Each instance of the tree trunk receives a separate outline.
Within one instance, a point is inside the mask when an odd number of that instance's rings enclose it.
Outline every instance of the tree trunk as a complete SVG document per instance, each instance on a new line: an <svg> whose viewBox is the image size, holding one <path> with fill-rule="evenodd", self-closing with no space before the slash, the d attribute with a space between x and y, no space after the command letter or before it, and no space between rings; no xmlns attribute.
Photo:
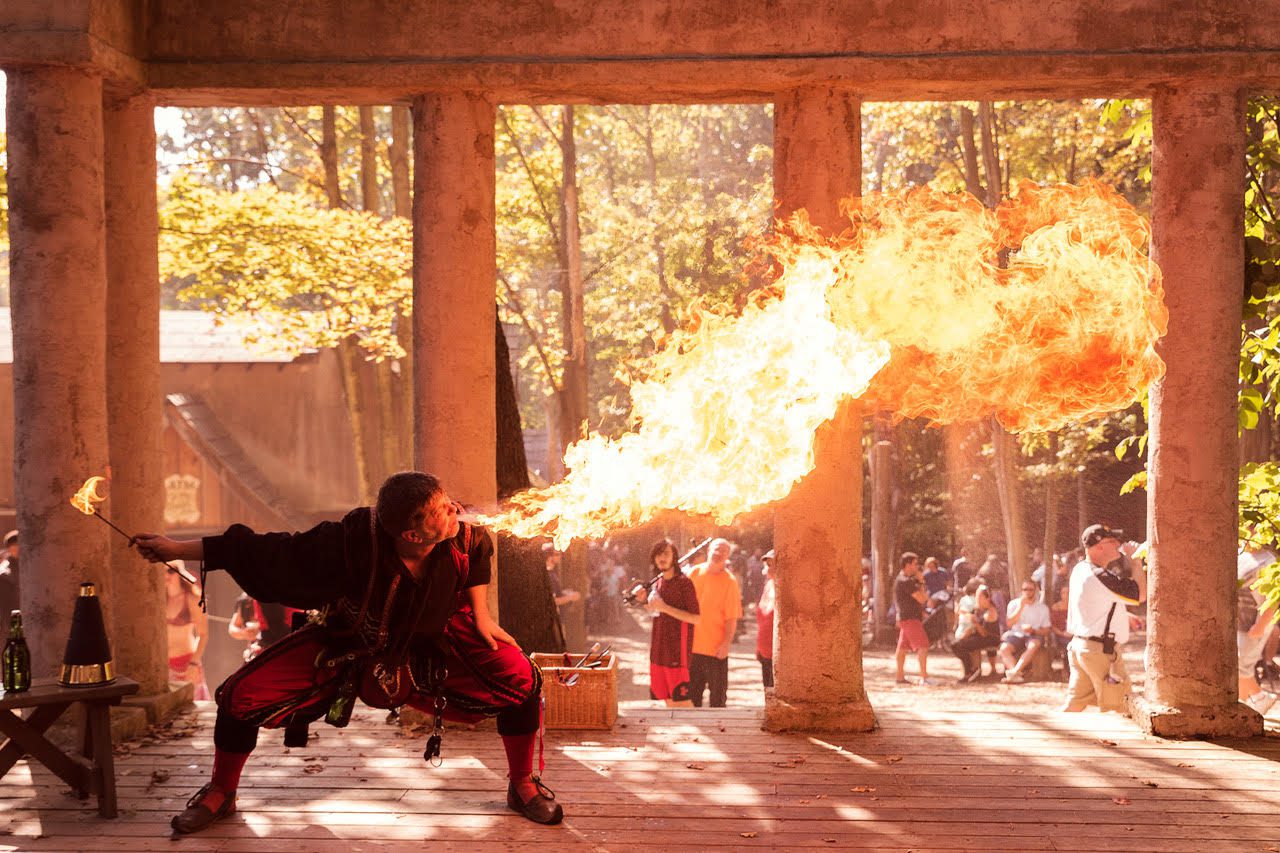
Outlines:
<svg viewBox="0 0 1280 853"><path fill-rule="evenodd" d="M322 109L322 138L319 152L324 174L324 182L329 208L339 208L343 206L340 181L337 145L336 122L336 107L325 105Z"/></svg>
<svg viewBox="0 0 1280 853"><path fill-rule="evenodd" d="M1077 530L1082 531L1088 526L1093 523L1088 491L1089 476L1088 469L1088 460L1086 459L1077 475L1076 481L1077 517Z"/></svg>
<svg viewBox="0 0 1280 853"><path fill-rule="evenodd" d="M411 120L409 108L404 106L391 106L392 139L389 148L389 155L395 216L410 218L412 210L412 201L409 151L411 144L410 136Z"/></svg>
<svg viewBox="0 0 1280 853"><path fill-rule="evenodd" d="M886 415L879 414L875 417L874 442L872 447L870 469L872 492L871 515L871 546L874 598L875 635L877 641L885 641L892 634L888 616L895 565L893 550L893 518L892 501L894 488L893 435Z"/></svg>
<svg viewBox="0 0 1280 853"><path fill-rule="evenodd" d="M560 254L562 263L561 278L563 334L565 346L561 401L560 444L562 453L574 441L583 436L587 417L587 371L584 311L584 292L582 279L576 155L574 107L566 104L562 109L562 131L560 136L563 176L561 190Z"/></svg>
<svg viewBox="0 0 1280 853"><path fill-rule="evenodd" d="M511 370L509 346L500 320L495 321L496 379L497 468L496 475L498 498L503 499L518 491L529 488L530 484L517 394Z"/></svg>
<svg viewBox="0 0 1280 853"><path fill-rule="evenodd" d="M368 419L366 406L361 392L360 369L363 358L359 347L352 338L347 338L336 347L345 403L352 431L358 485L361 503L371 503L374 492L366 428Z"/></svg>
<svg viewBox="0 0 1280 853"><path fill-rule="evenodd" d="M361 139L360 148L362 207L366 212L381 213L381 201L378 178L377 134L374 116L374 107L370 105L360 105L358 110Z"/></svg>
<svg viewBox="0 0 1280 853"><path fill-rule="evenodd" d="M1059 447L1059 434L1055 431L1050 434L1050 454L1051 460L1050 473L1046 479L1045 506L1045 529L1042 549L1044 557L1044 576L1042 585L1045 605L1051 606L1056 602L1055 579L1055 560L1058 514L1057 478L1052 472L1056 464Z"/></svg>
<svg viewBox="0 0 1280 853"><path fill-rule="evenodd" d="M564 641L540 543L535 540L522 540L500 534L497 541L498 558L502 573L502 582L499 586L499 610L502 624L526 651L565 652ZM509 347L500 320L495 325L497 450L497 489L500 500L530 486L516 391L511 371Z"/></svg>
<svg viewBox="0 0 1280 853"><path fill-rule="evenodd" d="M349 338L338 345L337 350L345 404L352 430L358 487L361 502L371 502L374 494L373 478L380 459L372 465L368 437L368 414L366 402L361 391L363 384L361 367L363 356L354 339ZM343 206L340 183L336 128L336 107L326 105L322 110L322 137L319 153L323 169L327 201L330 208L339 208Z"/></svg>
<svg viewBox="0 0 1280 853"><path fill-rule="evenodd" d="M541 546L537 540L521 540L504 534L498 536L497 545L503 581L499 586L499 609L502 626L510 632L521 648L528 652L562 652L566 650Z"/></svg>
<svg viewBox="0 0 1280 853"><path fill-rule="evenodd" d="M1017 451L1013 439L993 416L991 420L994 455L993 460L1003 519L1006 542L1006 551L1009 567L1009 581L1011 591L1020 589L1021 583L1028 578L1026 539L1023 519L1021 486L1018 476L1015 455Z"/></svg>

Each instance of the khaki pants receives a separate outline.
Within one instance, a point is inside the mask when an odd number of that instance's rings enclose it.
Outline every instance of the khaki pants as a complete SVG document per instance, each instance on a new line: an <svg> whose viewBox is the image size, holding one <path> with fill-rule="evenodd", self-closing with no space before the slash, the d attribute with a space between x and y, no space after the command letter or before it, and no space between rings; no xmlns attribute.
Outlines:
<svg viewBox="0 0 1280 853"><path fill-rule="evenodd" d="M1068 704L1072 706L1095 704L1102 710L1124 711L1124 700L1130 689L1130 680L1118 648L1112 656L1103 653L1101 642L1078 637L1073 639L1068 646L1068 658L1070 671Z"/></svg>

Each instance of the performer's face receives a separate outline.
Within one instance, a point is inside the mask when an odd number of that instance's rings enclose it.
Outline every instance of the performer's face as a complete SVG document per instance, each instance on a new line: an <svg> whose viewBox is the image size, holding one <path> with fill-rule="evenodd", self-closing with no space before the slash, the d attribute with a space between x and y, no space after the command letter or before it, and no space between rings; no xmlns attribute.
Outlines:
<svg viewBox="0 0 1280 853"><path fill-rule="evenodd" d="M459 528L458 512L459 506L442 490L427 502L426 513L420 533L428 543L432 544L443 541L457 535Z"/></svg>

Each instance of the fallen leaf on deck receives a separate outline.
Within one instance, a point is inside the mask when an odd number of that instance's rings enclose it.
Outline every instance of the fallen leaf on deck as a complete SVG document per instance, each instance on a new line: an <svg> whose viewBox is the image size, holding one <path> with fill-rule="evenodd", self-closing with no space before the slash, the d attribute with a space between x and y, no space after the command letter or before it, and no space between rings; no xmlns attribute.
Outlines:
<svg viewBox="0 0 1280 853"><path fill-rule="evenodd" d="M1178 762L1176 767L1185 768L1194 768L1195 766L1194 764L1186 762ZM1275 848L1276 850L1280 850L1280 848Z"/></svg>
<svg viewBox="0 0 1280 853"><path fill-rule="evenodd" d="M156 769L151 774L150 781L146 790L150 790L154 785L163 783L169 780L170 776L170 771L163 769Z"/></svg>
<svg viewBox="0 0 1280 853"><path fill-rule="evenodd" d="M808 804L810 801L807 799L801 799L797 801L800 804Z"/></svg>
<svg viewBox="0 0 1280 853"><path fill-rule="evenodd" d="M1125 797L1113 797L1112 802L1117 805L1131 805L1131 800Z"/></svg>
<svg viewBox="0 0 1280 853"><path fill-rule="evenodd" d="M304 773L312 774L321 773L325 769L323 765L319 763L307 765L304 769Z"/></svg>
<svg viewBox="0 0 1280 853"><path fill-rule="evenodd" d="M689 763L685 765L688 769L700 770L705 769L703 765L695 763Z"/></svg>
<svg viewBox="0 0 1280 853"><path fill-rule="evenodd" d="M1114 741L1106 739L1098 739L1098 741L1101 745L1114 747L1118 744Z"/></svg>
<svg viewBox="0 0 1280 853"><path fill-rule="evenodd" d="M1152 788L1158 788L1159 784L1153 781L1147 780L1140 780L1142 785Z"/></svg>
<svg viewBox="0 0 1280 853"><path fill-rule="evenodd" d="M903 760L903 757L900 755L888 755L885 760L887 764L892 764L897 763Z"/></svg>
<svg viewBox="0 0 1280 853"><path fill-rule="evenodd" d="M826 798L827 794L818 794L817 796L816 794L816 799L822 799Z"/></svg>
<svg viewBox="0 0 1280 853"><path fill-rule="evenodd" d="M859 793L868 793L875 792L876 788L873 786L867 786L861 785L848 789L852 792Z"/></svg>
<svg viewBox="0 0 1280 853"><path fill-rule="evenodd" d="M791 759L792 763L799 764L805 763L806 760L805 757L800 756L796 756Z"/></svg>
<svg viewBox="0 0 1280 853"><path fill-rule="evenodd" d="M1028 792L1029 795L1037 795L1041 792L1037 789L1030 789Z"/></svg>
<svg viewBox="0 0 1280 853"><path fill-rule="evenodd" d="M789 762L774 762L772 766L783 768L794 768L794 765Z"/></svg>
<svg viewBox="0 0 1280 853"><path fill-rule="evenodd" d="M822 841L826 843L835 843L837 839L833 838L823 838Z"/></svg>
<svg viewBox="0 0 1280 853"><path fill-rule="evenodd" d="M748 838L755 838L759 835L755 832L741 832L739 837Z"/></svg>

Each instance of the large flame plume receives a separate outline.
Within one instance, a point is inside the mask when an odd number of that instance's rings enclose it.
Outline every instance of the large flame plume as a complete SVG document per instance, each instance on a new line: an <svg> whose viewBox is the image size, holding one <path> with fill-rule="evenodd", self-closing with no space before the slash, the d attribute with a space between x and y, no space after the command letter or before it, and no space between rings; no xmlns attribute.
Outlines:
<svg viewBox="0 0 1280 853"><path fill-rule="evenodd" d="M737 313L704 308L635 372L631 431L616 440L594 434L570 447L564 460L569 473L561 483L517 495L506 510L485 522L521 537L551 536L558 547L646 521L666 509L705 515L722 524L755 507L782 498L812 467L815 430L848 398L862 398L870 408L942 424L994 415L1012 431L1047 430L1126 407L1164 370L1153 346L1167 324L1158 270L1145 254L1150 230L1141 216L1109 188L1091 182L1079 187L1022 185L1015 197L990 211L972 197L923 188L903 194L876 195L846 203L851 229L838 237L823 236L800 214L780 229L769 247L781 270L775 282Z"/></svg>

